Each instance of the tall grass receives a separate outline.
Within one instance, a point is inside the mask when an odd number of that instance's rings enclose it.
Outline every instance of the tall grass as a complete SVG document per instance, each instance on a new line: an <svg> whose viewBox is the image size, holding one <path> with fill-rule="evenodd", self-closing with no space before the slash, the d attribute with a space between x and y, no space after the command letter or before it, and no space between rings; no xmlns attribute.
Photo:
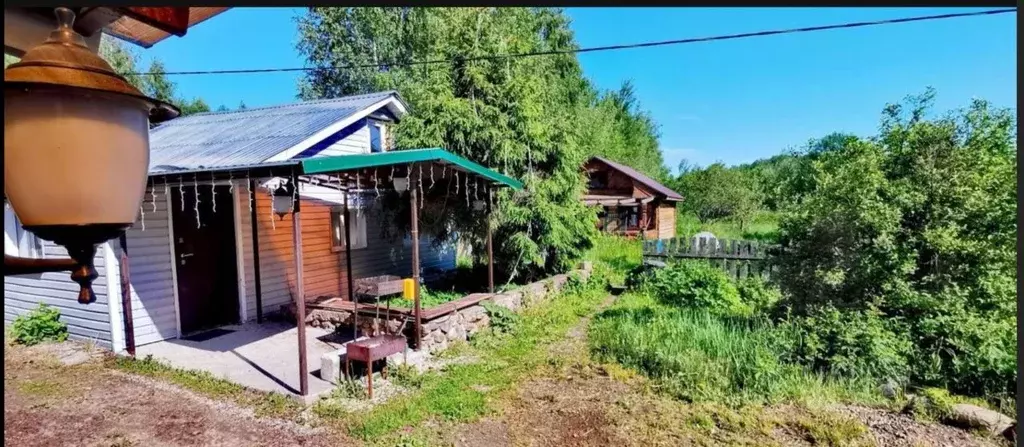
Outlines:
<svg viewBox="0 0 1024 447"><path fill-rule="evenodd" d="M738 221L729 218L702 223L691 213L685 211L680 208L677 212L676 223L676 236L681 237L691 237L695 234L702 231L708 231L720 238L729 239L754 240L768 242L775 242L778 238L779 218L777 214L769 211L761 211L755 214L742 228Z"/></svg>
<svg viewBox="0 0 1024 447"><path fill-rule="evenodd" d="M800 400L807 401L836 400L878 401L873 384L868 380L825 378L797 365L783 363L779 359L780 338L790 335L773 327L767 321L723 318L697 310L678 309L660 304L646 294L630 293L621 298L616 305L597 316L590 328L590 341L593 353L601 360L617 362L639 371L652 378L660 389L680 399L698 402L719 402L734 405Z"/></svg>
<svg viewBox="0 0 1024 447"><path fill-rule="evenodd" d="M600 234L591 250L586 254L586 259L597 264L604 264L612 270L607 273L609 283L620 284L624 282L626 273L642 263L642 244L640 240L605 234Z"/></svg>

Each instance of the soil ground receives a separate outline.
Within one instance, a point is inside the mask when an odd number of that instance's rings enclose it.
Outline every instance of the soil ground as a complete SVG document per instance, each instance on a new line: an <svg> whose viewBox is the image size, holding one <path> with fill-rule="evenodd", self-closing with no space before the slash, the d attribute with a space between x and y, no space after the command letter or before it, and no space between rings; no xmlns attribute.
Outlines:
<svg viewBox="0 0 1024 447"><path fill-rule="evenodd" d="M252 412L227 403L214 401L170 385L110 370L94 359L82 364L67 367L55 359L53 345L41 345L32 348L6 347L4 353L4 444L15 446L267 446L299 445L308 446L351 445L340 435L307 428L289 422L253 418Z"/></svg>

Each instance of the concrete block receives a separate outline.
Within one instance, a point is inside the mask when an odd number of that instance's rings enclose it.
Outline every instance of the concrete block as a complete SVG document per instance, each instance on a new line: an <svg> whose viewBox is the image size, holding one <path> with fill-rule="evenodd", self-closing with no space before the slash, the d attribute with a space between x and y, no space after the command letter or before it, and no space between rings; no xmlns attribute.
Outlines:
<svg viewBox="0 0 1024 447"><path fill-rule="evenodd" d="M321 378L326 381L335 384L339 383L342 376L342 363L344 362L345 350L343 349L324 353L321 357Z"/></svg>

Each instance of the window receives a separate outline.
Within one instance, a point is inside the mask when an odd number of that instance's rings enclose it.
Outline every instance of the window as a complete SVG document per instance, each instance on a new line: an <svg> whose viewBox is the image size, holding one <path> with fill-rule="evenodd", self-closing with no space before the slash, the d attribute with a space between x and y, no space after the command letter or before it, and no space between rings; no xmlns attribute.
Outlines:
<svg viewBox="0 0 1024 447"><path fill-rule="evenodd" d="M19 256L23 257L36 258L42 257L42 250L41 241L31 232L24 230L13 209L5 201L4 212L4 227L5 255Z"/></svg>
<svg viewBox="0 0 1024 447"><path fill-rule="evenodd" d="M366 248L367 244L367 229L365 213L360 209L349 209L348 216L351 222L349 238L352 244L352 249L359 249ZM333 207L331 213L332 251L341 251L345 250L345 220L343 207Z"/></svg>
<svg viewBox="0 0 1024 447"><path fill-rule="evenodd" d="M385 123L378 121L369 120L368 125L370 133L370 149L371 153L384 152L388 150L386 127Z"/></svg>
<svg viewBox="0 0 1024 447"><path fill-rule="evenodd" d="M608 179L608 173L605 171L595 171L590 173L589 184L589 189L603 189L607 187Z"/></svg>

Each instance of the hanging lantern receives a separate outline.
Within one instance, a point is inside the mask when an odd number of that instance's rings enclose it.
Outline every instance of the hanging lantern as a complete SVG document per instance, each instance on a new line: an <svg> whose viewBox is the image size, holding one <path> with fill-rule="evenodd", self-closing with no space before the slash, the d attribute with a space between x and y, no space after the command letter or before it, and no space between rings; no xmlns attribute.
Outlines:
<svg viewBox="0 0 1024 447"><path fill-rule="evenodd" d="M397 177L393 177L393 184L395 191L401 193L407 191L409 187L409 181L408 177L399 177L395 176Z"/></svg>
<svg viewBox="0 0 1024 447"><path fill-rule="evenodd" d="M272 190L273 198L273 202L272 204L274 213L278 215L279 220L283 220L284 216L292 211L294 197L293 196L294 185L291 185L286 179L279 179L276 187Z"/></svg>
<svg viewBox="0 0 1024 447"><path fill-rule="evenodd" d="M5 193L24 227L41 238L64 246L77 265L70 276L81 285L78 301L87 304L96 300L90 285L97 276L93 263L97 245L121 235L134 221L145 192L149 160L149 125L175 117L180 113L173 105L145 96L99 56L87 48L83 37L73 30L74 13L68 8L56 8L58 27L45 42L27 51L21 60L4 70L4 159ZM19 267L24 258L5 258L5 266Z"/></svg>

